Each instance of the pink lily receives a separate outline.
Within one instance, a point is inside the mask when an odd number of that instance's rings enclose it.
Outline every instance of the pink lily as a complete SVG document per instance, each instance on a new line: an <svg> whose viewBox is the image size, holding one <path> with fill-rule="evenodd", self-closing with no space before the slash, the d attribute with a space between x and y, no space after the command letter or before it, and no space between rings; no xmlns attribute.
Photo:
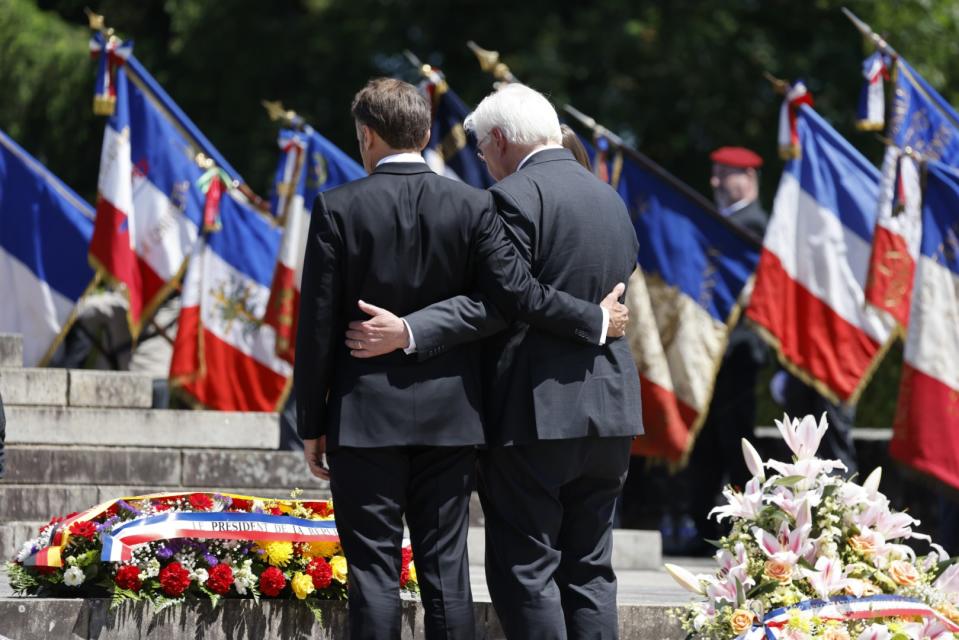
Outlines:
<svg viewBox="0 0 959 640"><path fill-rule="evenodd" d="M886 626L881 624L872 624L863 631L856 640L890 640L892 635Z"/></svg>
<svg viewBox="0 0 959 640"><path fill-rule="evenodd" d="M759 528L753 528L753 535L762 551L768 557L792 565L798 561L799 557L805 555L806 548L810 544L808 538L811 528L809 524L790 530L787 524L783 523L777 535L772 534Z"/></svg>
<svg viewBox="0 0 959 640"><path fill-rule="evenodd" d="M712 517L716 513L716 519L720 522L726 518L756 519L762 507L762 497L761 482L758 477L754 477L746 483L745 492L740 493L728 487L723 490L723 494L729 504L716 507L709 512L708 517Z"/></svg>
<svg viewBox="0 0 959 640"><path fill-rule="evenodd" d="M803 573L813 588L821 598L826 599L831 595L841 591L846 587L847 580L843 572L842 562L838 559L834 558L821 557L816 561L815 570L804 569Z"/></svg>
<svg viewBox="0 0 959 640"><path fill-rule="evenodd" d="M808 414L801 420L784 416L783 421L774 421L787 445L799 461L814 457L824 434L828 427L824 412L817 426L814 417Z"/></svg>

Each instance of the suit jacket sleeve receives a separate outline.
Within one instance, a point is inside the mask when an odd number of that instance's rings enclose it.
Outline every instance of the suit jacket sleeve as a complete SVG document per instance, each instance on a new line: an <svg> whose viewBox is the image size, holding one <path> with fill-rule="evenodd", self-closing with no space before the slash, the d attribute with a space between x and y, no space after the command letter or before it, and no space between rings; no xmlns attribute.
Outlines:
<svg viewBox="0 0 959 640"><path fill-rule="evenodd" d="M338 344L342 337L344 326L342 292L342 261L344 250L341 235L321 193L317 198L310 222L303 268L294 371L294 385L297 413L297 432L301 438L308 439L319 437L326 434L326 416L327 400Z"/></svg>
<svg viewBox="0 0 959 640"><path fill-rule="evenodd" d="M421 359L437 354L455 345L485 337L503 329L515 317L540 329L574 341L598 344L602 331L603 316L599 304L582 300L549 286L540 284L530 273L532 228L513 201L499 193L495 205L492 197L478 224L472 249L477 267L477 283L482 295L459 296L437 303L405 317L416 340L417 350Z"/></svg>

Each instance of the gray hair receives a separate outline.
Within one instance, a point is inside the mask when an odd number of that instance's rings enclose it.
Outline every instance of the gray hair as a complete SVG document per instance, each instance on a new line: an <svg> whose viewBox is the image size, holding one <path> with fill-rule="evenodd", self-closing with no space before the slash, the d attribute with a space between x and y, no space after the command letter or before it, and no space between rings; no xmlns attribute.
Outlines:
<svg viewBox="0 0 959 640"><path fill-rule="evenodd" d="M562 144L562 136L558 115L549 101L540 93L522 84L511 83L484 98L472 113L468 115L464 122L465 131L474 133L478 141L483 140L493 128L499 128L509 142L520 144Z"/></svg>

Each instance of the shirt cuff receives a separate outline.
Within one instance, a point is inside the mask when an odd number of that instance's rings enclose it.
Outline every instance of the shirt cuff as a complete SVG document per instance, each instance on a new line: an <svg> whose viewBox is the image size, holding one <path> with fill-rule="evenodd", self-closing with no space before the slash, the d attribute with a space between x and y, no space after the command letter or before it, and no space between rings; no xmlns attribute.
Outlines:
<svg viewBox="0 0 959 640"><path fill-rule="evenodd" d="M606 308L602 307L601 308L603 318L602 325L602 329L599 342L599 345L602 346L606 344L609 325L609 313ZM412 343L412 334L411 336L411 345Z"/></svg>
<svg viewBox="0 0 959 640"><path fill-rule="evenodd" d="M417 352L416 346L415 339L412 331L408 323L405 319L402 319L409 337L409 346L403 350L405 354L409 355ZM605 330L604 328L603 336L605 337ZM603 311L605 312L605 308Z"/></svg>

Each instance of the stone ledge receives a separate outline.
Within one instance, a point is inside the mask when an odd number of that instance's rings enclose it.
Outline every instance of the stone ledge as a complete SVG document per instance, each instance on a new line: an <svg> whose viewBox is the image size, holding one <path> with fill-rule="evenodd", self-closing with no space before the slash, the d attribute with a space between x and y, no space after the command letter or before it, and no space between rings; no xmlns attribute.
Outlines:
<svg viewBox="0 0 959 640"><path fill-rule="evenodd" d="M159 445L176 448L249 449L275 449L279 446L280 430L277 414L270 413L160 410L144 409L103 409L48 407L12 407L7 408L7 442L11 444L39 444L133 446L149 447Z"/></svg>
<svg viewBox="0 0 959 640"><path fill-rule="evenodd" d="M23 367L23 348L22 337L18 334L0 333L0 367Z"/></svg>
<svg viewBox="0 0 959 640"><path fill-rule="evenodd" d="M17 367L15 368L0 368L0 393L5 407L10 407L18 405L41 405L64 406L67 402L68 379L66 370L62 369L25 368Z"/></svg>
<svg viewBox="0 0 959 640"><path fill-rule="evenodd" d="M151 408L152 403L152 379L148 376L130 372L87 370L69 370L68 401L69 406L87 407Z"/></svg>
<svg viewBox="0 0 959 640"><path fill-rule="evenodd" d="M663 565L661 538L661 534L657 531L625 529L613 529L613 540L612 563L614 570L659 570ZM485 560L485 543L484 528L471 526L468 533L468 552L470 565L483 565Z"/></svg>
<svg viewBox="0 0 959 640"><path fill-rule="evenodd" d="M170 608L154 614L149 604L129 602L112 611L108 599L70 599L0 598L0 634L15 640L46 640L50 638L68 638L89 639L237 640L271 638L307 638L339 640L349 637L347 625L347 602L322 603L323 621L318 623L304 605L294 601L264 600L258 605L251 600L227 600L215 609L206 603ZM620 639L625 640L680 640L686 636L667 614L667 607L658 605L619 605ZM505 637L490 603L475 603L477 640L498 640ZM418 640L424 637L422 606L418 602L404 601L402 610L401 637L405 640Z"/></svg>

